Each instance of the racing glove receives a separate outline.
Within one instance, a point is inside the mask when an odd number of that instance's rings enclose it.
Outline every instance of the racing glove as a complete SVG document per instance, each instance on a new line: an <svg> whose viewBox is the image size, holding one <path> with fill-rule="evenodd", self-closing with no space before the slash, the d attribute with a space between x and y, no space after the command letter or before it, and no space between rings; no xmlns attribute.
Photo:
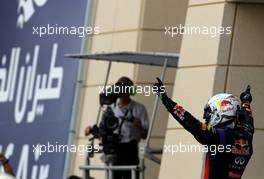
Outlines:
<svg viewBox="0 0 264 179"><path fill-rule="evenodd" d="M252 96L250 90L251 90L251 86L250 88L249 84L246 90L247 91L242 92L240 96L240 99L242 103L249 103L249 105L252 101Z"/></svg>
<svg viewBox="0 0 264 179"><path fill-rule="evenodd" d="M178 104L177 103L170 99L167 95L166 90L165 92L165 87L162 81L158 78L156 78L158 82L154 84L154 86L157 90L157 95L161 97L162 102L168 111L171 113L174 111L174 107Z"/></svg>

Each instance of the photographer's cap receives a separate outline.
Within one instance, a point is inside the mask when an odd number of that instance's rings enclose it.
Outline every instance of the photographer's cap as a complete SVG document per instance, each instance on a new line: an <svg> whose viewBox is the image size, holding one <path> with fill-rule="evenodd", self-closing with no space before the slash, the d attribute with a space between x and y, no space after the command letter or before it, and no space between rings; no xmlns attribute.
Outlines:
<svg viewBox="0 0 264 179"><path fill-rule="evenodd" d="M120 86L125 86L123 87L127 86L130 87L128 92L127 91L123 94L128 94L133 96L136 95L136 87L134 85L133 81L129 78L125 76L123 76L119 78L115 84L115 85Z"/></svg>

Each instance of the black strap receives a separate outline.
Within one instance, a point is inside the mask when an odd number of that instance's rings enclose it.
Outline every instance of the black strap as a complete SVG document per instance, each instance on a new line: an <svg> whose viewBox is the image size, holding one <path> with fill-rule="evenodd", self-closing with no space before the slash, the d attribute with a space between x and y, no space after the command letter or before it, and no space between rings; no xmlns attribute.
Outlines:
<svg viewBox="0 0 264 179"><path fill-rule="evenodd" d="M220 123L215 126L215 127L219 127L218 128L224 127L231 124L235 121L235 118L233 117L228 116L223 116L221 120L224 118L225 117L225 118L229 118L230 120L227 121L222 123L221 122L220 120Z"/></svg>

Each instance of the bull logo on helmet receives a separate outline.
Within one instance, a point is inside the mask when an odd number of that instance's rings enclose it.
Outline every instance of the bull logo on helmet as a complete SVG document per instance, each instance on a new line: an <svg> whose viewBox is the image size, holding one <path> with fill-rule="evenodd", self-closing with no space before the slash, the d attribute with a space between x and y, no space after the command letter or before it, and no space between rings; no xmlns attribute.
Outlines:
<svg viewBox="0 0 264 179"><path fill-rule="evenodd" d="M220 110L222 112L226 112L234 109L234 107L230 101L228 100L224 100L226 99L218 101L216 105L217 105L217 106Z"/></svg>

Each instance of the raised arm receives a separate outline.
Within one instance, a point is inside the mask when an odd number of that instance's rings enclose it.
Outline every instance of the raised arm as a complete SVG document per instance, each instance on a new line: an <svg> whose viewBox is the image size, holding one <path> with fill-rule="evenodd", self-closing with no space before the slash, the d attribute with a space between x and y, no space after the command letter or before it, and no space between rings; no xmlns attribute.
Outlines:
<svg viewBox="0 0 264 179"><path fill-rule="evenodd" d="M248 85L247 89L243 92L242 92L240 96L241 104L241 109L239 109L237 113L238 115L237 123L237 127L242 127L246 130L248 130L252 135L254 132L254 121L251 108L252 96L250 91L251 89L252 88Z"/></svg>
<svg viewBox="0 0 264 179"><path fill-rule="evenodd" d="M204 123L202 123L191 114L187 111L181 106L169 98L166 93L165 90L160 90L162 86L164 86L162 82L157 78L158 82L154 86L158 87L157 88L157 94L160 96L163 103L166 108L171 114L182 126L196 138L196 140L202 144L207 145L217 144L218 142L218 138L215 129L211 126L209 126Z"/></svg>

